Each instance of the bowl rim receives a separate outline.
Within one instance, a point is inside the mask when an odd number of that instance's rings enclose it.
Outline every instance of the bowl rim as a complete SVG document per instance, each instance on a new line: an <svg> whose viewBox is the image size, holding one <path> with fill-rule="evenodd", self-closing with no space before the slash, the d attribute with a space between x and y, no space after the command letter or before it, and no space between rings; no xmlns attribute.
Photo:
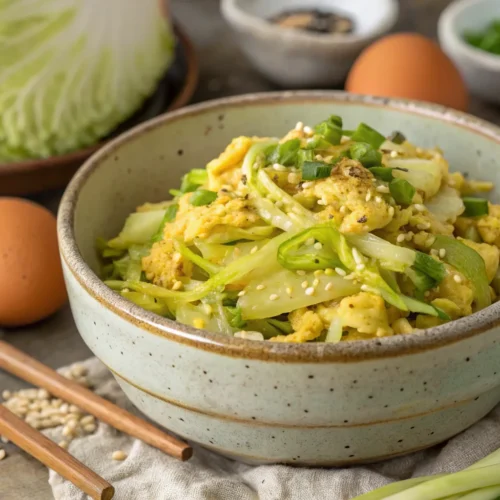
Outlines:
<svg viewBox="0 0 500 500"><path fill-rule="evenodd" d="M494 71L500 71L500 55L495 55L488 52L469 45L460 35L455 29L456 18L466 9L476 7L486 0L455 0L446 7L441 14L438 21L438 31L440 39L448 39L448 41L455 44L456 49L462 54L473 60L473 64L483 66Z"/></svg>
<svg viewBox="0 0 500 500"><path fill-rule="evenodd" d="M390 7L388 15L380 18L377 26L370 32L364 35L348 34L332 34L328 35L300 30L292 30L278 25L272 24L266 20L258 16L253 15L240 8L237 4L237 0L221 0L221 11L226 20L246 28L250 28L264 36L277 36L283 39L314 43L321 45L348 45L361 42L366 42L384 34L390 30L396 23L399 15L399 3L395 0L385 0Z"/></svg>
<svg viewBox="0 0 500 500"><path fill-rule="evenodd" d="M480 334L500 325L500 301L481 311L449 323L410 334L333 344L323 343L309 343L303 344L245 340L194 328L156 315L130 302L106 286L85 262L78 248L74 232L74 217L80 191L86 182L107 158L114 156L121 147L131 141L140 140L142 135L168 124L175 126L176 121L213 111L223 112L227 109L236 109L255 105L318 102L339 103L384 108L438 120L451 126L465 129L495 142L500 146L500 128L474 116L439 105L403 99L394 99L353 94L340 91L283 91L251 94L224 98L193 105L160 116L140 124L114 139L85 162L70 182L64 194L59 208L57 224L61 257L66 267L86 293L107 309L141 329L179 343L236 358L271 360L282 362L351 362L407 355L439 348Z"/></svg>

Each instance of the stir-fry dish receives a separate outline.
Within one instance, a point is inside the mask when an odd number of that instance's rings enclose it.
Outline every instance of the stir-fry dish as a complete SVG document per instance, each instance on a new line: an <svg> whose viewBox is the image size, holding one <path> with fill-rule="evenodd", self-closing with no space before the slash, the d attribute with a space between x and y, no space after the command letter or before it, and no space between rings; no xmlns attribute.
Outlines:
<svg viewBox="0 0 500 500"><path fill-rule="evenodd" d="M469 180L463 173L451 173L440 149L422 149L411 144L400 131L386 137L363 122L354 130L344 130L341 117L333 116L312 128L300 122L284 138L237 137L206 168L194 169L184 175L179 189L170 191L173 200L141 205L127 219L121 232L110 241L98 240L98 248L103 261L103 278L108 286L144 309L194 327L246 339L282 342L339 342L411 333L466 316L490 305L500 291L499 257L500 235L500 206L470 195L492 190L492 183Z"/></svg>

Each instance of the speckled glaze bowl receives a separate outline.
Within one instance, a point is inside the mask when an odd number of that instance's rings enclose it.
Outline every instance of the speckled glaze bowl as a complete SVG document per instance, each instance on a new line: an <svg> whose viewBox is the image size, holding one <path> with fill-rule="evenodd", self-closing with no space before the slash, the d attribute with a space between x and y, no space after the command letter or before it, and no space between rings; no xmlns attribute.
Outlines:
<svg viewBox="0 0 500 500"><path fill-rule="evenodd" d="M61 255L71 306L78 329L91 350L108 366L132 402L149 417L181 436L227 456L250 463L284 463L324 466L376 461L428 447L457 434L485 415L500 401L500 302L469 317L415 334L336 344L281 344L249 341L197 330L154 315L129 302L106 287L97 277L98 263L94 246L97 236L111 237L119 231L127 214L144 201L157 201L167 198L169 188L177 187L182 174L195 167L202 167L236 135L282 135L299 120L312 125L332 113L343 115L347 129L364 120L386 133L401 129L409 139L424 147L441 146L453 169L500 184L500 129L474 117L433 105L349 95L341 92L284 92L236 97L193 106L155 119L119 137L88 160L71 182L61 204L58 220Z"/></svg>

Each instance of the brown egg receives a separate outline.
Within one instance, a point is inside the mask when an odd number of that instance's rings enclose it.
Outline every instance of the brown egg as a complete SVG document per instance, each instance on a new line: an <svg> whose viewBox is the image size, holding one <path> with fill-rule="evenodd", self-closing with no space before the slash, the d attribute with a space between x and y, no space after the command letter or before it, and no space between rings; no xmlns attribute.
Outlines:
<svg viewBox="0 0 500 500"><path fill-rule="evenodd" d="M463 80L457 69L436 43L418 34L410 33L400 33L387 36L374 43L363 51L355 62L349 73L345 87L348 92L388 97L396 97L413 99L437 103L460 110L466 110L468 103L468 92Z"/></svg>
<svg viewBox="0 0 500 500"><path fill-rule="evenodd" d="M0 198L0 326L19 326L29 324L45 318L55 312L66 302L67 298L59 256L55 218L47 209L29 201L15 198Z"/></svg>

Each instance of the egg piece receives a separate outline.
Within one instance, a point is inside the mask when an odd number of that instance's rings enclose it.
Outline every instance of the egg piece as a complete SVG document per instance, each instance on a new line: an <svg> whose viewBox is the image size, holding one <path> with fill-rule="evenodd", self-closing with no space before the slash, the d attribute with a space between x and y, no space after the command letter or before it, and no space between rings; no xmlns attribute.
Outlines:
<svg viewBox="0 0 500 500"><path fill-rule="evenodd" d="M348 92L380 96L405 98L426 101L443 105L460 110L466 110L468 103L468 94L466 86L460 74L454 65L436 43L422 35L411 33L399 33L384 37L366 48L359 56L350 70L345 87Z"/></svg>
<svg viewBox="0 0 500 500"><path fill-rule="evenodd" d="M0 198L0 325L6 327L27 325L43 319L55 312L66 302L67 296L63 278L58 248L56 225L56 220L53 214L43 207L26 200L14 198Z"/></svg>

